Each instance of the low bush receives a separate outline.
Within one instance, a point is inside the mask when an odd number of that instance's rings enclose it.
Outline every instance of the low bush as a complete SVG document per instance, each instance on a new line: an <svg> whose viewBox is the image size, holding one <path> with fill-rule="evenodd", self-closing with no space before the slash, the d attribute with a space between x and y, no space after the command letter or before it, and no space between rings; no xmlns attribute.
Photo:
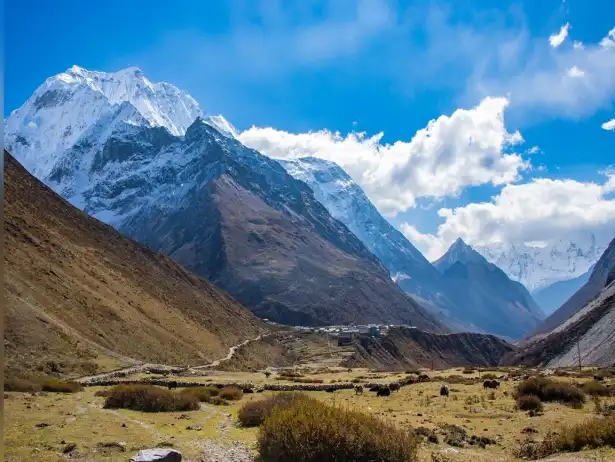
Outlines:
<svg viewBox="0 0 615 462"><path fill-rule="evenodd" d="M481 379L486 380L495 380L499 377L496 374L492 373L486 373L481 375Z"/></svg>
<svg viewBox="0 0 615 462"><path fill-rule="evenodd" d="M294 392L286 392L273 395L265 399L249 402L243 405L239 410L238 415L238 419L241 425L248 427L258 426L262 424L266 417L270 416L275 408L285 408L290 406L299 400L304 399L312 399L303 394Z"/></svg>
<svg viewBox="0 0 615 462"><path fill-rule="evenodd" d="M11 392L18 392L31 393L40 392L42 388L40 384L33 382L29 380L15 377L6 377L4 380L4 391Z"/></svg>
<svg viewBox="0 0 615 462"><path fill-rule="evenodd" d="M104 404L104 408L122 408L148 412L162 412L198 410L200 407L199 400L196 396L181 392L174 392L160 387L148 385L115 385L109 392Z"/></svg>
<svg viewBox="0 0 615 462"><path fill-rule="evenodd" d="M300 398L289 407L275 408L269 417L265 419L258 437L258 449L261 462L279 462L291 460L297 462L338 462L347 461L366 462L370 461L389 462L408 462L416 460L417 448L419 440L413 433L402 430L373 416L328 405L311 398Z"/></svg>
<svg viewBox="0 0 615 462"><path fill-rule="evenodd" d="M523 396L519 396L516 401L516 405L518 410L525 411L532 411L540 413L544 411L544 407L542 402L537 396L533 395L525 395Z"/></svg>
<svg viewBox="0 0 615 462"><path fill-rule="evenodd" d="M582 385L582 390L587 394L593 396L604 396L602 397L611 396L615 396L615 386L612 385L608 386L601 382L597 380L592 380L587 382Z"/></svg>
<svg viewBox="0 0 615 462"><path fill-rule="evenodd" d="M515 392L515 398L517 399L522 396L534 395L544 402L558 402L576 406L582 406L586 399L586 397L582 390L576 386L571 384L542 377L532 377L520 383Z"/></svg>
<svg viewBox="0 0 615 462"><path fill-rule="evenodd" d="M82 391L83 387L79 383L70 381L63 381L55 379L47 379L42 382L42 390L47 392L66 393L74 393Z"/></svg>
<svg viewBox="0 0 615 462"><path fill-rule="evenodd" d="M300 373L289 369L283 369L285 370L281 370L278 375L284 377L303 377L303 374Z"/></svg>
<svg viewBox="0 0 615 462"><path fill-rule="evenodd" d="M476 373L476 369L471 368L467 367L463 369L462 373L465 374L472 374Z"/></svg>
<svg viewBox="0 0 615 462"><path fill-rule="evenodd" d="M458 375L447 375L449 376L442 377L441 380L442 381L449 384L453 384L472 385L476 383L477 383L477 379L473 378L465 377Z"/></svg>
<svg viewBox="0 0 615 462"><path fill-rule="evenodd" d="M180 393L185 396L189 396L197 398L200 402L204 402L208 403L212 400L210 399L219 395L220 389L211 386L205 387L198 386L200 387L192 387L183 389Z"/></svg>
<svg viewBox="0 0 615 462"><path fill-rule="evenodd" d="M226 386L228 387L224 387L220 390L219 397L225 400L236 401L241 400L243 396L243 391L236 387L230 386Z"/></svg>
<svg viewBox="0 0 615 462"><path fill-rule="evenodd" d="M615 415L606 417L595 417L583 423L572 426L565 426L558 433L553 432L548 434L543 441L537 442L527 440L516 450L514 455L519 458L532 459L540 459L559 452L570 451L580 451L584 449L597 449L603 447L611 447L615 448Z"/></svg>

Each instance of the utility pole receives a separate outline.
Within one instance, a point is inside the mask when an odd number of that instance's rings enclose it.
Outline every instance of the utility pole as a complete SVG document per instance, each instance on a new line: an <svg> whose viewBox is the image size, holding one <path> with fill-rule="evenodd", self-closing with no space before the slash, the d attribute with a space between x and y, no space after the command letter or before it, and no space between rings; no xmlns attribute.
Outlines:
<svg viewBox="0 0 615 462"><path fill-rule="evenodd" d="M578 354L579 370L580 375L582 372L582 364L580 348L580 339L577 339L577 348Z"/></svg>

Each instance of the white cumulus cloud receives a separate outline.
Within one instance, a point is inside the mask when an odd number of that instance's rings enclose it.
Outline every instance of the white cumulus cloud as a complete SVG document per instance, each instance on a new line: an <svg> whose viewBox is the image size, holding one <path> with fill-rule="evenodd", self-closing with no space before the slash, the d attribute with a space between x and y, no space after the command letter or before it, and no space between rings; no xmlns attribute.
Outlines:
<svg viewBox="0 0 615 462"><path fill-rule="evenodd" d="M550 36L549 38L549 42L552 47L558 47L564 42L568 35L568 31L570 27L570 23L567 23L561 27L559 32Z"/></svg>
<svg viewBox="0 0 615 462"><path fill-rule="evenodd" d="M615 190L615 171L605 172L606 179L603 183L591 182L581 182L569 179L559 179L537 178L528 183L507 185L490 202L472 203L452 209L446 208L440 209L438 213L444 220L435 234L422 234L408 224L402 225L400 230L432 260L440 256L457 237L461 237L467 242L474 245L484 245L500 242L522 242L543 241L546 235L554 238L576 232L615 230L615 199L612 194Z"/></svg>
<svg viewBox="0 0 615 462"><path fill-rule="evenodd" d="M602 128L605 130L615 130L615 118L614 118L602 124Z"/></svg>
<svg viewBox="0 0 615 462"><path fill-rule="evenodd" d="M604 48L615 48L615 27L609 31L607 35L601 40L600 45Z"/></svg>
<svg viewBox="0 0 615 462"><path fill-rule="evenodd" d="M585 74L586 73L575 65L568 69L567 75L571 77L583 77Z"/></svg>
<svg viewBox="0 0 615 462"><path fill-rule="evenodd" d="M312 156L335 162L347 171L350 176L362 186L366 193L382 213L392 215L414 207L418 197L440 198L458 194L469 186L486 184L503 185L519 180L520 172L530 167L530 162L517 153L508 152L511 146L523 142L520 132L509 133L504 126L504 112L510 101L500 97L487 97L472 109L457 109L451 116L443 115L429 122L426 127L416 132L410 141L397 141L389 145L382 142L383 132L369 137L363 133L351 133L346 136L326 130L296 134L270 128L252 128L241 133L238 138L245 144L273 158L285 159Z"/></svg>

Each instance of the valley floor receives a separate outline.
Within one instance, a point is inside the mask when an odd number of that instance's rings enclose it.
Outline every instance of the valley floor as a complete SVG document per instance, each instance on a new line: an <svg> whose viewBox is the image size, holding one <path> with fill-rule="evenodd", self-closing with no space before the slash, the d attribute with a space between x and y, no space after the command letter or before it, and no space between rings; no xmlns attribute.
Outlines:
<svg viewBox="0 0 615 462"><path fill-rule="evenodd" d="M237 422L237 411L245 402L262 399L275 392L245 394L242 399L227 406L202 405L200 410L191 412L147 413L124 410L103 409L104 398L95 394L104 387L91 386L75 394L42 393L35 395L20 393L5 393L5 455L7 461L65 461L68 457L61 452L68 444L75 443L76 447L69 460L94 461L126 461L140 449L164 446L177 448L188 461L216 461L241 462L254 460L254 447L259 429L240 427ZM432 381L403 387L388 398L379 398L366 390L363 395L355 395L354 390L339 390L333 393L308 392L313 396L324 401L373 414L408 430L421 426L436 430L440 443L422 442L419 456L421 461L510 461L515 448L526 438L540 439L563 424L580 423L596 414L591 399L579 410L564 405L545 403L545 414L534 417L515 409L512 393L517 381L504 381L499 391L484 390L476 374L463 374L461 368L437 371L425 371ZM357 368L350 371L324 363L317 357L300 367L304 377L329 383L353 381L391 383L407 374L375 372ZM256 385L293 383L274 374L268 378L261 372L241 372L208 370L195 377L181 377L182 381L214 382L251 382ZM464 429L468 435L485 436L497 442L482 449L477 446L454 447L443 442L441 424L454 424ZM615 449L558 455L547 460L572 461L598 461L615 460ZM462 380L477 377L473 384L449 383L450 398L439 397L439 388L452 375ZM140 373L130 378L157 377L150 374ZM615 398L603 398L603 404L615 404Z"/></svg>

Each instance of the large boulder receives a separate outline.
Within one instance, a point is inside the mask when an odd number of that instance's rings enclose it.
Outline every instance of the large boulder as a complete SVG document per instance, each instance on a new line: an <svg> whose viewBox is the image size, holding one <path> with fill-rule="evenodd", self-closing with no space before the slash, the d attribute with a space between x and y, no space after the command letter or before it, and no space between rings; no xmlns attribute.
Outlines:
<svg viewBox="0 0 615 462"><path fill-rule="evenodd" d="M172 449L160 448L154 448L152 449L148 449L140 450L134 457L130 459L130 462L182 462L182 457L181 453L177 451Z"/></svg>

